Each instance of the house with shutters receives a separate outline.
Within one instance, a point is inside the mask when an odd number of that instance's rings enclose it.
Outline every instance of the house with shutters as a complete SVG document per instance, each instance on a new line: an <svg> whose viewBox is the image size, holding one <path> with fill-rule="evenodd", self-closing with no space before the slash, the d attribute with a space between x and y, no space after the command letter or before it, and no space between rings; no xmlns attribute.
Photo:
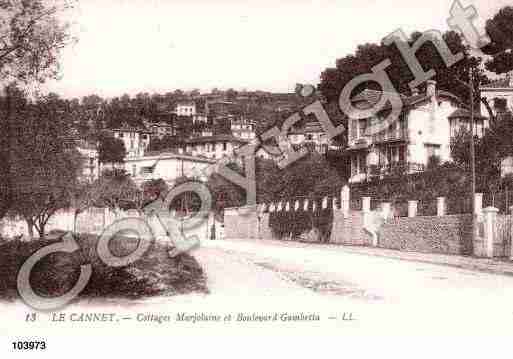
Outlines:
<svg viewBox="0 0 513 359"><path fill-rule="evenodd" d="M449 92L438 90L435 81L428 81L426 93L414 93L410 96L401 95L403 106L400 116L392 121L386 126L376 126L385 119L387 108L382 109L382 113L370 118L358 119L348 118L348 147L345 153L349 158L351 168L350 183L360 182L375 176L379 177L399 171L403 173L412 173L424 171L431 157L436 155L442 162L451 160L450 146L451 142L451 132L456 131L450 124L456 125L456 120L464 122L466 113L458 111L461 105L459 98ZM366 89L351 99L354 107L362 109L369 108L379 102L382 92ZM376 127L380 127L380 131L373 131Z"/></svg>

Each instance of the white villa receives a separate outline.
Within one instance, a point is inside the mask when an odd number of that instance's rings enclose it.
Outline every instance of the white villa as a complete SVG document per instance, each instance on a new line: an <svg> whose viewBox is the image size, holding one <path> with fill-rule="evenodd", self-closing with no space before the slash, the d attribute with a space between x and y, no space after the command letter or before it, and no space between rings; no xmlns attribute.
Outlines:
<svg viewBox="0 0 513 359"><path fill-rule="evenodd" d="M188 154L192 156L198 156L213 159L221 159L230 156L235 156L235 149L249 142L230 135L215 135L213 136L193 138L186 141L185 146L179 149L179 153Z"/></svg>
<svg viewBox="0 0 513 359"><path fill-rule="evenodd" d="M243 140L250 141L256 138L255 127L254 123L246 119L233 119L229 122L231 122L231 131L234 136Z"/></svg>
<svg viewBox="0 0 513 359"><path fill-rule="evenodd" d="M423 171L428 163L430 156L437 156L443 162L451 159L450 149L451 135L466 122L467 114L459 109L460 100L450 93L437 90L435 81L428 81L426 93L409 96L402 96L403 108L398 120L391 123L386 130L370 135L368 129L370 124L374 124L382 119L378 118L356 119L349 119L347 156L350 156L351 168L350 182L360 182L373 175L378 176L392 172L399 168L408 173ZM352 99L354 107L367 108L379 102L381 92L371 90L365 90ZM482 135L486 126L484 118L479 118L476 125Z"/></svg>
<svg viewBox="0 0 513 359"><path fill-rule="evenodd" d="M196 115L197 111L196 105L194 101L188 101L184 102L181 102L177 103L176 107L175 112L178 116L189 116L191 117Z"/></svg>
<svg viewBox="0 0 513 359"><path fill-rule="evenodd" d="M168 152L154 152L138 158L130 158L125 161L125 169L127 173L131 175L136 184L140 185L149 180L158 179L162 179L171 185L175 182L177 178L184 177L195 177L204 169L215 164L214 160L187 155ZM205 182L206 178L197 178Z"/></svg>

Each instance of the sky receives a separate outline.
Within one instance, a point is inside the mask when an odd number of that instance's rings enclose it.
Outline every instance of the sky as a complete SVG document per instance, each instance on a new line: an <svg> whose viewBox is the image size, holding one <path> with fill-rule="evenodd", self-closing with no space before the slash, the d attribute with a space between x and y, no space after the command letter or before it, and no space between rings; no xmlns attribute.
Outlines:
<svg viewBox="0 0 513 359"><path fill-rule="evenodd" d="M80 97L94 93L109 98L126 94L134 95L140 92L163 93L177 89L188 90L197 89L207 92L213 89L260 90L278 92L292 92L296 83L318 84L323 69L335 66L336 59L353 52L358 44L378 41L400 27L408 34L415 30L448 29L447 21L452 0L284 0L278 1L258 0L80 0L77 7L62 17L72 24L72 33L78 37L78 42L63 51L61 59L61 75L59 80L49 82L44 88L67 98ZM513 4L513 0L461 0L463 5L474 5L478 11L480 24L497 12L500 7Z"/></svg>

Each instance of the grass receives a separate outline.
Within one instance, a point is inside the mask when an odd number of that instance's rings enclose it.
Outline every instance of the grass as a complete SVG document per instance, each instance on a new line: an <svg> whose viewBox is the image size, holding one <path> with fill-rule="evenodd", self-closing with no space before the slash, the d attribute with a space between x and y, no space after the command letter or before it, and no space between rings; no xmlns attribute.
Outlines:
<svg viewBox="0 0 513 359"><path fill-rule="evenodd" d="M168 296L195 293L208 293L205 275L199 263L190 254L183 254L171 259L168 254L169 247L160 243L154 243L145 255L137 261L125 267L113 268L106 265L101 261L96 252L97 236L89 235L82 235L76 240L81 249L71 254L63 253L53 253L44 258L34 266L31 275L30 281L35 292L41 296L50 297L58 296L67 292L74 286L80 273L80 265L90 263L93 267L93 273L85 289L78 298L123 298L136 299L160 295ZM19 296L16 287L17 274L23 263L34 253L43 247L61 241L60 236L53 235L54 239L38 240L23 242L18 240L6 241L0 240L0 300L16 300ZM138 244L137 240L124 237L113 238L110 244L111 252L117 256L130 254Z"/></svg>

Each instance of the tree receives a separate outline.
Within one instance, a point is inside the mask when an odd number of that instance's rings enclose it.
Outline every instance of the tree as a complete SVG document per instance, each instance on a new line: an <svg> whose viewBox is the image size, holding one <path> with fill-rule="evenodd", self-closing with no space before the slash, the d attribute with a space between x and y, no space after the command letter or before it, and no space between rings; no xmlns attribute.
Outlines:
<svg viewBox="0 0 513 359"><path fill-rule="evenodd" d="M146 203L159 199L159 198L164 199L169 191L169 187L167 183L162 179L154 179L147 181L142 184L142 190Z"/></svg>
<svg viewBox="0 0 513 359"><path fill-rule="evenodd" d="M102 164L110 164L114 167L114 164L123 164L126 154L126 149L123 141L117 138L110 136L104 135L99 138L99 146L98 150L99 154L99 162Z"/></svg>
<svg viewBox="0 0 513 359"><path fill-rule="evenodd" d="M371 68L384 60L389 59L392 63L386 70L396 90L401 93L410 93L409 82L413 81L413 75L394 42L390 45L380 44L365 44L359 45L354 53L341 58L336 61L336 68L328 68L321 75L321 81L319 85L319 89L329 102L338 102L341 91L352 79L360 75L372 72ZM448 69L433 43L437 43L441 41L438 37L431 36L432 42L428 41L416 52L417 58L425 70L433 69L436 73L433 79L437 81L439 89L448 91L459 97L464 102L470 105L469 92L467 87L461 84L457 79L468 82L471 68L478 68L481 60L471 55L468 47L466 47L460 35L453 31L448 31L441 36L453 54L463 52L464 58ZM367 87L380 90L379 85L372 83L363 83L354 92L359 92ZM410 46L422 36L422 32L413 32L408 40ZM475 81L486 82L487 78L483 71L476 71ZM477 95L474 101L478 100Z"/></svg>
<svg viewBox="0 0 513 359"><path fill-rule="evenodd" d="M56 77L59 68L58 63L58 58L63 47L72 41L68 33L68 26L60 21L62 11L69 7L71 3L47 6L45 1L41 0L26 1L18 0L10 0L8 1L0 1L0 13L2 14L0 24L0 79L2 83L21 82L27 83L35 81L42 82L46 79ZM0 219L5 215L12 202L12 175L11 144L14 133L13 116L17 115L17 99L23 99L12 86L7 86L1 100L0 133L0 192Z"/></svg>
<svg viewBox="0 0 513 359"><path fill-rule="evenodd" d="M113 169L115 170L107 170L103 172L99 179L94 182L92 186L95 192L93 196L98 199L98 205L107 207L113 211L117 211L120 209L132 207L134 202L139 200L140 192L136 185L127 173L123 170Z"/></svg>
<svg viewBox="0 0 513 359"><path fill-rule="evenodd" d="M497 74L507 73L513 70L513 14L513 6L506 6L498 11L491 19L487 20L485 28L491 42L482 49L484 53L491 56L491 57L485 64L486 69Z"/></svg>
<svg viewBox="0 0 513 359"><path fill-rule="evenodd" d="M34 104L27 103L16 117L15 135L11 143L11 169L10 173L13 199L10 211L13 215L23 216L28 226L29 234L33 237L33 228L37 228L40 238L44 237L46 225L51 216L61 209L70 206L71 196L78 183L78 174L81 167L81 157L70 138L69 127L60 114L58 104L51 98L41 98Z"/></svg>
<svg viewBox="0 0 513 359"><path fill-rule="evenodd" d="M4 80L19 80L26 82L34 80L42 82L49 77L56 77L59 69L57 60L62 49L73 40L68 33L69 26L61 21L61 13L71 7L71 2L62 2L50 6L45 0L34 0L28 1L18 0L0 1L0 10L2 14L2 20L0 24L1 43L0 48L0 78Z"/></svg>
<svg viewBox="0 0 513 359"><path fill-rule="evenodd" d="M180 137L176 136L170 136L166 135L161 139L157 138L153 139L150 143L149 149L150 151L154 151L169 150L174 149L182 145L183 141Z"/></svg>
<svg viewBox="0 0 513 359"><path fill-rule="evenodd" d="M226 94L226 99L230 101L234 101L236 98L238 94L239 93L232 88L231 88L227 90L225 96Z"/></svg>

